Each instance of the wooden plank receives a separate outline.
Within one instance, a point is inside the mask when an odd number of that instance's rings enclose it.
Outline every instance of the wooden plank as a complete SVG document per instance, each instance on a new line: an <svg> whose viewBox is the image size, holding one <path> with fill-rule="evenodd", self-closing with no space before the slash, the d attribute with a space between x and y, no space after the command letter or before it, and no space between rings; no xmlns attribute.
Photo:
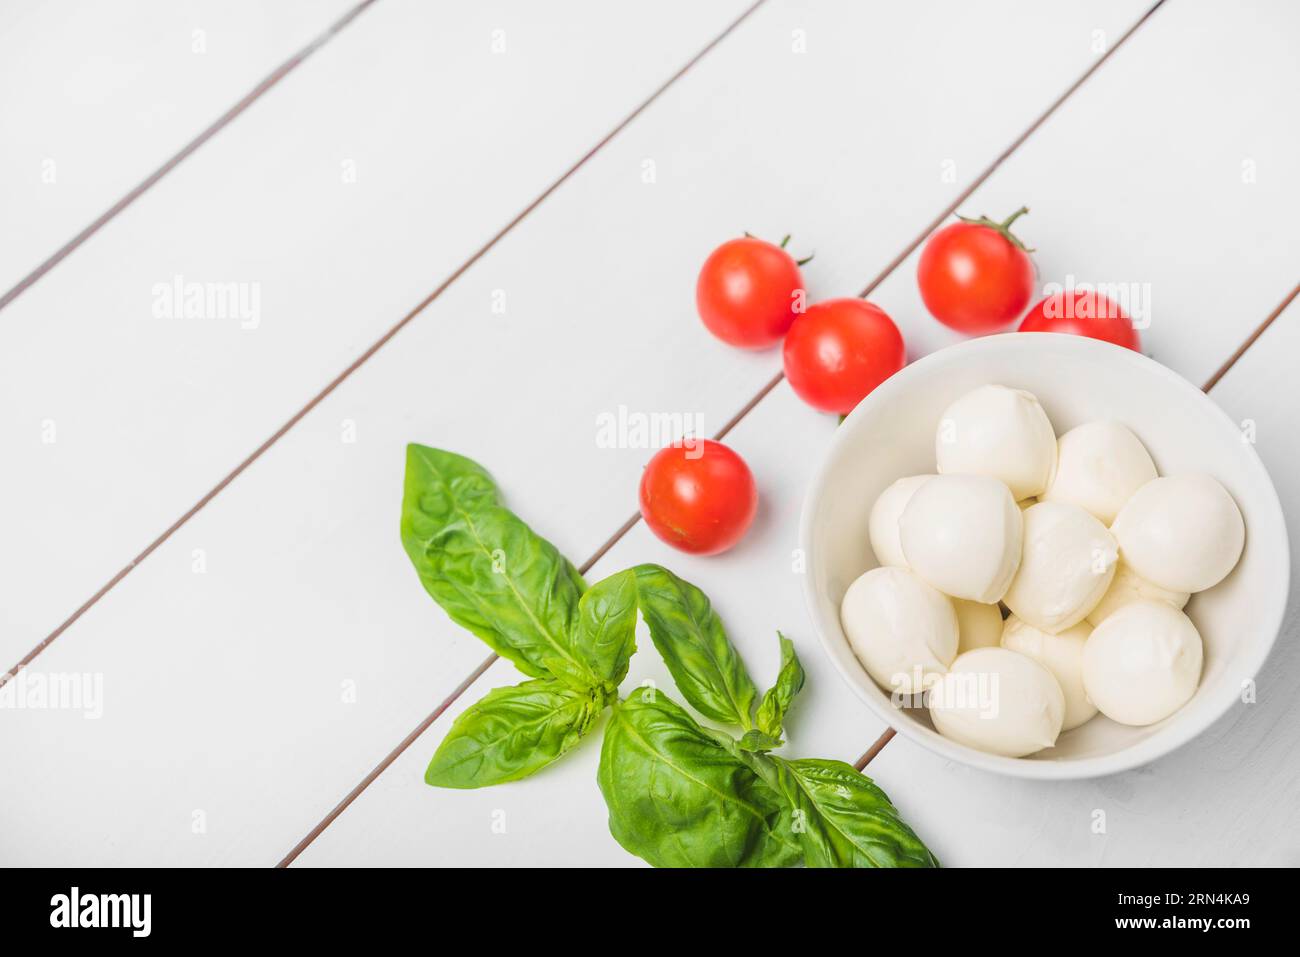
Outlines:
<svg viewBox="0 0 1300 957"><path fill-rule="evenodd" d="M708 245L745 227L773 236L790 229L822 249L808 277L816 296L854 291L961 188L943 178L944 158L972 171L987 163L1093 60L1092 30L1116 37L1143 9L1132 3L1041 12L1035 4L1011 4L1005 18L958 9L934 37L935 10L848 5L763 8L421 315L39 657L41 669L102 673L111 704L97 723L58 713L14 714L0 756L30 782L0 801L29 827L3 838L8 859L77 862L273 863L482 659L482 646L446 622L418 589L395 540L402 443L416 438L477 455L500 475L511 503L576 559L590 553L627 518L645 449L598 447L595 416L618 411L695 413L710 433L771 376L777 357L738 354L711 341L691 317L690 284ZM224 190L211 262L231 264L229 205L245 214L240 240L280 251L294 292L253 337L212 329L201 339L182 324L165 350L155 334L129 337L129 345L152 351L147 382L123 375L113 391L83 387L70 415L107 402L126 427L103 442L98 462L135 461L132 480L98 469L115 515L76 515L86 552L150 527L260 425L279 420L293 387L343 363L346 318L390 319L415 297L412 263L429 252L409 249L409 232L382 233L372 205L381 198L410 201L427 184L407 160L370 184L368 217L322 186L298 191L275 162L279 128L242 124L269 162L256 175L291 196L271 195L242 169L225 171L245 188ZM135 207L134 239L197 202L178 176L167 204ZM1025 51L968 81L961 57L970 44ZM383 24L369 14L311 65L324 71L345 54ZM307 112L323 123L320 90L273 117L301 138ZM174 261L146 242L135 275L170 273ZM774 102L801 118L800 136L773 135ZM824 45L825 57L791 53L794 30ZM935 62L917 63L907 43L924 35L936 48ZM41 501L77 500L46 471ZM366 240L336 249L339 226L365 226ZM90 768L96 775L93 801L70 782ZM135 354L106 333L96 344L116 357ZM394 157L390 136L358 168ZM389 70L393 51L365 60L371 70ZM419 226L430 242L460 228ZM493 314L494 290L507 291L507 312ZM203 836L190 833L196 809L209 824ZM1021 82L1026 68L1045 78L1041 89ZM871 229L843 210L871 211ZM191 275L248 275L213 267ZM188 357L183 372L166 361L176 353ZM878 151L882 130L899 149ZM828 202L825 182L846 183ZM54 559L26 552L29 567ZM302 211L306 196L329 209ZM145 473L148 487L122 494ZM696 227L678 244L683 221ZM655 182L641 181L654 159Z"/></svg>
<svg viewBox="0 0 1300 957"><path fill-rule="evenodd" d="M612 5L584 0L566 6L567 18L528 3L447 7L405 0L385 0L363 16L0 314L0 438L11 451L0 518L7 535L0 572L33 584L0 595L0 658L9 668L58 626L339 373L745 9L746 0L700 6L681 0L630 17ZM171 290L188 282L214 294L195 317ZM427 377L438 350L415 358L413 373ZM491 290L473 306L474 316L491 316ZM640 188L637 164L625 175Z"/></svg>
<svg viewBox="0 0 1300 957"><path fill-rule="evenodd" d="M146 0L109 4L78 0L49 3L21 0L0 9L0 179L0 297L152 173L276 69L329 29L358 0L290 0L278 3Z"/></svg>

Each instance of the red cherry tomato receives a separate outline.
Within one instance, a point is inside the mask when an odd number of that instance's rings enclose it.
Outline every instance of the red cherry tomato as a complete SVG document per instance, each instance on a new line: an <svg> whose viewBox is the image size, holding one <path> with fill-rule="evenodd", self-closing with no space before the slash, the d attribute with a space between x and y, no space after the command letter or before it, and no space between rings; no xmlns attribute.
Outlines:
<svg viewBox="0 0 1300 957"><path fill-rule="evenodd" d="M919 261L917 276L922 299L932 315L947 326L965 333L985 333L1005 326L1021 316L1033 296L1035 283L1034 269L1026 248L1010 231L1010 225L1029 210L1023 207L1003 222L998 224L984 217L974 221L965 218L938 231L926 243Z"/></svg>
<svg viewBox="0 0 1300 957"><path fill-rule="evenodd" d="M640 511L649 528L658 538L685 552L707 555L716 554L732 547L741 539L753 520L757 508L758 496L752 473L742 458L728 447L716 441L697 439L662 449L651 459L643 474L639 491Z"/></svg>
<svg viewBox="0 0 1300 957"><path fill-rule="evenodd" d="M806 402L821 411L846 414L880 383L904 366L906 359L905 345L898 328L882 309L864 300L847 298L830 300L813 305L795 322L785 340L783 358L785 375L795 392Z"/></svg>
<svg viewBox="0 0 1300 957"><path fill-rule="evenodd" d="M1114 301L1094 291L1079 291L1068 290L1049 296L1038 303L1030 310L1019 327L1019 331L1026 332L1040 331L1065 333L1095 338L1137 351L1141 349L1139 334L1128 317Z"/></svg>
<svg viewBox="0 0 1300 957"><path fill-rule="evenodd" d="M710 254L699 274L696 290L697 310L706 327L718 338L732 345L752 349L767 348L779 342L802 308L803 281L797 262L782 248L751 236L725 242Z"/></svg>

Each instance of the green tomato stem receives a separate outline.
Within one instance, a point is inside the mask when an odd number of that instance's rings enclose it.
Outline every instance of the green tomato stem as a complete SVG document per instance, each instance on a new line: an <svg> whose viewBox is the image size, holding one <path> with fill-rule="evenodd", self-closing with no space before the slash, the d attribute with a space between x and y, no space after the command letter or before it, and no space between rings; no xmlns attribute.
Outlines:
<svg viewBox="0 0 1300 957"><path fill-rule="evenodd" d="M984 215L974 218L967 217L957 214L959 220L968 224L986 227L997 232L1019 249L1027 253L1034 253L1036 249L1028 247L1010 230L1011 225L1020 217L1029 213L1029 207L1022 206L1003 221L999 223Z"/></svg>

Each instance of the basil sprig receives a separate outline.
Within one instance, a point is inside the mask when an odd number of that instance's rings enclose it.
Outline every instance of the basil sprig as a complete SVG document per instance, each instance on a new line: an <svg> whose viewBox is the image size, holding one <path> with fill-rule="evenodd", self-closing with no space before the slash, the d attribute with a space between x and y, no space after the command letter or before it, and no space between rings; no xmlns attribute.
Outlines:
<svg viewBox="0 0 1300 957"><path fill-rule="evenodd" d="M486 471L464 456L413 444L408 449L401 529L403 544L426 590L448 614L534 680L493 690L457 718L428 766L426 782L441 787L474 788L518 780L543 768L577 745L609 706L597 780L608 807L610 832L624 848L656 866L937 866L937 862L871 780L843 762L812 759L791 760L769 753L782 746L786 714L806 679L792 642L780 633L781 665L775 683L762 697L705 594L661 566L648 564L622 571L588 588L574 566L502 504L499 490ZM645 686L621 701L617 694L635 650L638 609L680 692L696 712L739 731L739 736L703 726L659 689Z"/></svg>
<svg viewBox="0 0 1300 957"><path fill-rule="evenodd" d="M784 801L749 766L698 724L684 710L654 688L642 688L615 707L604 736L597 780L608 807L610 832L623 847L655 866L696 867L783 866L800 860L799 844L783 821Z"/></svg>

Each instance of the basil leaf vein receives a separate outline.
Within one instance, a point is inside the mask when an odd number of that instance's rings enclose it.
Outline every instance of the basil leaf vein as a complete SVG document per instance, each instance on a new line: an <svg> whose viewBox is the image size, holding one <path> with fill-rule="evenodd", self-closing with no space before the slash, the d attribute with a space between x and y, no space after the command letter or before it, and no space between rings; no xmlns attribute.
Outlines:
<svg viewBox="0 0 1300 957"><path fill-rule="evenodd" d="M760 731L773 738L780 738L786 714L793 700L802 688L805 680L805 674L791 641L778 631L782 661L776 682L763 696L758 708L755 723Z"/></svg>
<svg viewBox="0 0 1300 957"><path fill-rule="evenodd" d="M582 596L579 603L575 647L590 672L611 688L616 688L626 675L631 657L637 648L635 639L638 603L637 579L633 570L627 569L603 580L590 587Z"/></svg>
<svg viewBox="0 0 1300 957"><path fill-rule="evenodd" d="M748 730L753 727L752 714L758 691L706 595L700 589L658 565L644 564L635 567L640 606L654 643L664 660L678 689L689 704L706 717Z"/></svg>
<svg viewBox="0 0 1300 957"><path fill-rule="evenodd" d="M885 793L863 774L844 762L825 759L804 759L789 761L773 756L756 756L773 774L775 785L794 809L794 830L804 851L805 862L811 867L937 867L939 862L901 818Z"/></svg>
<svg viewBox="0 0 1300 957"><path fill-rule="evenodd" d="M533 532L524 522L500 504L499 491L485 470L465 457L411 443L408 447L401 525L402 542L426 590L450 616L531 677L547 676L546 659L553 658L580 669L586 667L572 646L581 594L586 588L581 576L553 545Z"/></svg>
<svg viewBox="0 0 1300 957"><path fill-rule="evenodd" d="M736 742L736 746L743 751L757 752L770 751L785 744L783 740L759 730L755 729L747 732Z"/></svg>
<svg viewBox="0 0 1300 957"><path fill-rule="evenodd" d="M746 765L661 692L639 692L616 706L605 731L597 781L608 805L610 833L627 850L657 867L784 866L799 859L799 845L780 824L784 809L778 796Z"/></svg>
<svg viewBox="0 0 1300 957"><path fill-rule="evenodd" d="M553 679L537 679L513 686L494 689L456 719L431 761L425 776L426 783L439 787L477 788L516 780L536 772L575 746L598 718L606 703L604 693L594 690L578 692Z"/></svg>

